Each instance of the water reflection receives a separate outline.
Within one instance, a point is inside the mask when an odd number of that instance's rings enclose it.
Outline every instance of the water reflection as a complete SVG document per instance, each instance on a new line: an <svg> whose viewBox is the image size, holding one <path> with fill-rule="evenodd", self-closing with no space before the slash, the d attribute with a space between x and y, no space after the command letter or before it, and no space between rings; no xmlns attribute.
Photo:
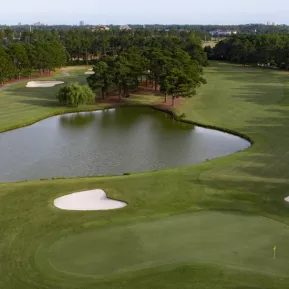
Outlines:
<svg viewBox="0 0 289 289"><path fill-rule="evenodd" d="M95 120L95 113L93 112L83 112L85 113L80 113L74 114L68 115L70 114L60 116L60 125L64 127L76 127L76 128L85 126Z"/></svg>
<svg viewBox="0 0 289 289"><path fill-rule="evenodd" d="M57 177L69 177L99 175L120 175L127 172L141 172L181 166L197 163L236 152L246 148L250 145L246 140L232 135L206 129L175 121L170 115L149 108L139 107L125 107L101 111L80 113L57 116L41 121L31 126L0 134L0 181L11 181Z"/></svg>

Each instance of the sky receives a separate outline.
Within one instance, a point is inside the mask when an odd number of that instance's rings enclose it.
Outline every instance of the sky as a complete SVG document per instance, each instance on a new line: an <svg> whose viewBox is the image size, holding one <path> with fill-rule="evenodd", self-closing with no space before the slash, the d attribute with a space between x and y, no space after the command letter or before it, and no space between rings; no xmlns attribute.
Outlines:
<svg viewBox="0 0 289 289"><path fill-rule="evenodd" d="M196 24L238 24L274 22L278 24L289 24L289 0L283 0L217 0L147 0L143 1L127 0L86 0L82 1L76 0L14 0L12 1L1 1L0 10L0 24L14 25L20 22L23 24L32 24L36 22L40 22L48 24L74 24L78 25L81 20L86 24Z"/></svg>

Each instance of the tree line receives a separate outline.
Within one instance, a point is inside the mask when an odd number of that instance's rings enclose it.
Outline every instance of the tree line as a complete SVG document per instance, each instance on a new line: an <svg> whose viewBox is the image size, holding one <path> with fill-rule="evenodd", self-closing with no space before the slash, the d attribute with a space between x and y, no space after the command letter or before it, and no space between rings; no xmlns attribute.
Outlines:
<svg viewBox="0 0 289 289"><path fill-rule="evenodd" d="M139 30L160 31L185 31L189 32L192 31L196 33L201 33L202 37L207 33L216 30L232 30L236 31L241 34L266 34L289 33L289 26L284 24L281 25L256 23L251 24L229 25L181 25L173 24L169 25L155 24L148 24L144 25L138 24L130 24L129 27L135 31ZM23 24L25 25L14 25L10 26L4 25L0 25L0 30L5 30L9 29L17 33L28 31L32 28L33 29L45 31L51 31L55 30L60 31L66 31L74 29L79 30L84 30L90 27L91 25L82 26L72 25L50 25L40 26ZM120 30L120 25L108 25L109 30Z"/></svg>
<svg viewBox="0 0 289 289"><path fill-rule="evenodd" d="M285 33L289 33L289 26L284 24L280 25L270 24L269 25L260 23L255 23L251 24L229 25L170 25L145 25L145 29L156 30L154 29L161 30L192 31L202 33L202 35L206 35L206 33L217 30L225 30L236 31L241 34L268 34ZM130 25L130 27L134 29L138 29L142 27L142 25Z"/></svg>
<svg viewBox="0 0 289 289"><path fill-rule="evenodd" d="M44 38L32 41L29 43L17 41L12 41L4 45L0 45L0 84L3 85L7 81L18 79L25 76L30 77L35 70L41 75L50 75L51 71L55 70L55 68L65 65L67 61L67 51L57 37L45 37Z"/></svg>
<svg viewBox="0 0 289 289"><path fill-rule="evenodd" d="M201 40L194 34L188 33L185 38L174 35L159 35L159 37L131 37L127 34L128 38L121 37L118 43L112 41L112 46L106 45L107 53L102 53L100 57L96 60L93 70L95 74L88 77L88 85L95 91L100 90L103 100L110 90L115 88L120 99L128 96L130 91L138 89L140 83L146 83L147 86L151 85L154 90L163 93L166 103L168 95L172 96L172 105L174 105L175 98L181 97L192 97L196 92L196 88L202 84L207 83L203 77L203 68L207 63L207 58L201 45Z"/></svg>
<svg viewBox="0 0 289 289"><path fill-rule="evenodd" d="M199 52L205 60L206 56L202 50L201 45L200 35L192 32L169 30L170 31L160 30L162 31L144 29L134 30L126 30L92 31L88 29L83 30L75 29L66 31L58 31L59 37L68 52L69 58L69 62L72 64L94 64L95 60L101 56L106 55L114 57L117 56L131 48L136 47L142 50L151 46L161 47L171 45L175 46L175 43L172 43L171 39L176 39L176 41L183 42L183 48L192 39L194 45L198 46Z"/></svg>
<svg viewBox="0 0 289 289"><path fill-rule="evenodd" d="M2 84L7 80L24 76L31 76L32 72L36 70L41 74L48 74L56 68L68 64L90 64L94 66L95 75L89 76L88 83L94 89L101 89L103 99L111 88L117 89L120 98L128 95L130 90L138 88L142 80L153 85L155 90L163 92L165 96L172 95L174 99L180 96L192 96L199 85L205 83L203 76L203 66L207 65L207 56L202 47L202 42L199 36L195 32L177 31L136 30L122 31L118 30L104 31L78 30L80 29L46 31L36 30L31 32L26 30L16 37L12 30L7 29L2 32L2 44L0 48L0 80Z"/></svg>
<svg viewBox="0 0 289 289"><path fill-rule="evenodd" d="M275 68L289 69L289 35L283 34L274 34L270 35L266 34L260 35L235 35L221 41L217 44L215 48L205 47L205 50L211 59L230 61L246 65L247 64L258 64L259 66Z"/></svg>

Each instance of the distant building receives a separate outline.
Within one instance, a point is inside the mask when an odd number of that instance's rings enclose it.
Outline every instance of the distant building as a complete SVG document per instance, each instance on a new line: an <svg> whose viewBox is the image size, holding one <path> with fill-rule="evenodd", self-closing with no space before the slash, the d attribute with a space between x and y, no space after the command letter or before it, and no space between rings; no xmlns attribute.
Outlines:
<svg viewBox="0 0 289 289"><path fill-rule="evenodd" d="M110 29L109 27L102 25L98 25L96 26L91 26L90 29L92 32L97 31L109 31Z"/></svg>
<svg viewBox="0 0 289 289"><path fill-rule="evenodd" d="M237 31L233 31L227 30L228 31L220 30L214 30L216 31L212 31L209 33L213 36L228 36L233 34L237 34Z"/></svg>
<svg viewBox="0 0 289 289"><path fill-rule="evenodd" d="M40 22L36 22L38 23L34 23L33 26L46 26L48 25Z"/></svg>
<svg viewBox="0 0 289 289"><path fill-rule="evenodd" d="M79 24L79 26L84 26L84 21L80 21Z"/></svg>
<svg viewBox="0 0 289 289"><path fill-rule="evenodd" d="M131 30L131 27L128 25L122 25L121 27L120 25L120 30Z"/></svg>

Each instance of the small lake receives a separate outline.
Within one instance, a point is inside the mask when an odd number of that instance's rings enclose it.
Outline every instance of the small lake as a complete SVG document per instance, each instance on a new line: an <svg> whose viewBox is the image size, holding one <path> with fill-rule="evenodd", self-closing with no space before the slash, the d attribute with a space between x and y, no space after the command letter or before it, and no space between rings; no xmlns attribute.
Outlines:
<svg viewBox="0 0 289 289"><path fill-rule="evenodd" d="M220 157L248 148L250 144L247 140L225 133L175 121L170 115L150 108L140 107L124 107L101 111L67 114L46 119L30 126L18 129L0 134L0 181L33 180L42 178L88 176L101 175L121 175L125 173L144 172L201 163L209 159Z"/></svg>

